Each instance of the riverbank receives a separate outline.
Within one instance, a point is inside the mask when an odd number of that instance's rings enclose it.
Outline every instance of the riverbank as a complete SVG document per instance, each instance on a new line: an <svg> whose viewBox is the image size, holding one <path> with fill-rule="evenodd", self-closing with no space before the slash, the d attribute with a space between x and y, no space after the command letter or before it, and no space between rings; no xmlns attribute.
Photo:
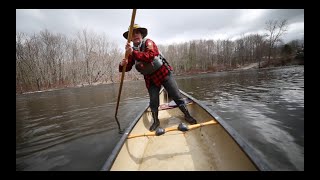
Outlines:
<svg viewBox="0 0 320 180"><path fill-rule="evenodd" d="M186 76L198 74L202 74L218 72L233 71L240 71L253 69L257 69L259 68L259 64L258 62L256 63L251 63L240 66L239 64L237 67L232 68L224 66L217 66L213 69L207 70L208 71L198 70L193 70L183 73L176 73L176 76ZM269 61L265 60L260 62L260 68L266 68L282 66L295 65L303 65L304 61L303 60L288 58L290 59L277 59ZM26 94L42 92L58 90L68 88L77 88L89 86L105 85L106 84L121 83L119 82L97 82L90 84L86 83L82 83L74 86L72 85L65 85L62 87L57 87L48 89L44 89L39 91L21 92L16 92L16 96L18 94ZM143 80L143 76L141 76L138 80ZM132 80L124 80L124 82L130 81L134 81Z"/></svg>
<svg viewBox="0 0 320 180"><path fill-rule="evenodd" d="M259 67L259 63L248 63L250 64L239 65L236 67L230 67L222 66L218 66L213 69L205 71L197 70L193 70L183 73L178 73L175 75L180 76L189 75L202 74L218 72L235 71L247 70L252 69L258 69ZM267 63L267 61L264 61L260 62L260 68L265 68Z"/></svg>

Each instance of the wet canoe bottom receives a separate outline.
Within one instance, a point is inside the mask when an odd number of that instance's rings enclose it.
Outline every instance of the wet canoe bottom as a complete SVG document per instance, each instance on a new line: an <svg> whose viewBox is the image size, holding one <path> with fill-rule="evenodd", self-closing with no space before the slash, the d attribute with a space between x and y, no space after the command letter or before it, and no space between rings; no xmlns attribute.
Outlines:
<svg viewBox="0 0 320 180"><path fill-rule="evenodd" d="M146 148L144 156L139 167L139 170L196 170L215 170L213 156L208 149L204 144L200 134L200 130L195 130L187 133L177 132L169 132L163 136L155 137L150 138ZM177 118L174 117L167 119L170 122L177 124L184 121ZM170 138L170 141L167 139Z"/></svg>

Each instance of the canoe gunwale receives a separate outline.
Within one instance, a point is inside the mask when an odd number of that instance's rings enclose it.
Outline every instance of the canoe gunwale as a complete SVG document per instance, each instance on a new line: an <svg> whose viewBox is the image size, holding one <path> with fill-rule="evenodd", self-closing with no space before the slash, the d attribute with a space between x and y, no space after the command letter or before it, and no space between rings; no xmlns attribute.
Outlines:
<svg viewBox="0 0 320 180"><path fill-rule="evenodd" d="M271 171L271 169L266 160L259 156L252 146L247 141L242 138L240 134L236 131L228 124L218 115L212 110L205 105L205 104L198 100L181 90L180 91L181 93L188 98L189 98L204 109L206 111L215 118L215 119L226 131L235 141L243 150L248 157L253 161L253 163L259 170L264 171Z"/></svg>

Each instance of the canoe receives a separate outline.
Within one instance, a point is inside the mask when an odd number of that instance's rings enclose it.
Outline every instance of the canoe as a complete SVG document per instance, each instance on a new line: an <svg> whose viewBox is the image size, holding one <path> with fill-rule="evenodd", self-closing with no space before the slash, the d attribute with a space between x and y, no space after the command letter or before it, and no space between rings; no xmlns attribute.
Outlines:
<svg viewBox="0 0 320 180"><path fill-rule="evenodd" d="M162 88L160 94L159 120L162 133L157 132L150 132L149 128L153 121L150 109L148 105L142 110L125 131L123 135L102 167L101 171L199 171L267 171L271 169L263 158L256 152L252 146L248 143L230 126L220 117L203 103L184 92L180 90L183 96L190 114L196 119L198 123L194 125L189 125L184 119L184 115L168 95L165 89ZM181 128L184 124L186 129Z"/></svg>

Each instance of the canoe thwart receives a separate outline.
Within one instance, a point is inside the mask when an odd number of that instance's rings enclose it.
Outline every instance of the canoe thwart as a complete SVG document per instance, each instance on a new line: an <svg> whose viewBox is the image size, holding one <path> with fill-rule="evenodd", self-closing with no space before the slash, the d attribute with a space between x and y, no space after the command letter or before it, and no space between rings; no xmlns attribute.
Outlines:
<svg viewBox="0 0 320 180"><path fill-rule="evenodd" d="M185 123L181 123L177 126L169 127L164 129L160 127L155 131L151 132L147 132L142 134L129 134L127 138L129 139L138 137L149 136L159 136L166 133L166 132L175 131L181 131L183 132L195 129L203 126L217 124L218 122L212 119L206 122L192 125L186 125Z"/></svg>

